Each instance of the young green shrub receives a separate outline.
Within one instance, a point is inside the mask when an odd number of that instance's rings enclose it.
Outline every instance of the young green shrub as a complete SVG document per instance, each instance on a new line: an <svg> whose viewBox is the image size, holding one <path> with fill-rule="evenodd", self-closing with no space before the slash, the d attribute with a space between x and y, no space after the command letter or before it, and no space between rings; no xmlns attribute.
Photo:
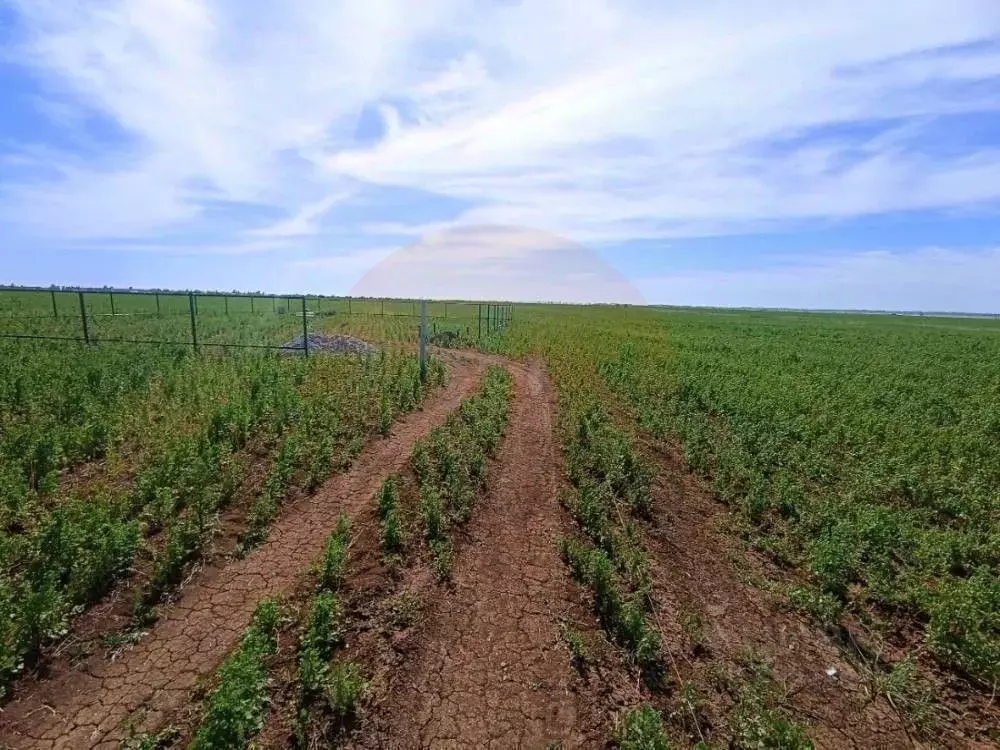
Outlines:
<svg viewBox="0 0 1000 750"><path fill-rule="evenodd" d="M752 654L744 666L744 679L740 687L736 703L729 716L729 729L732 736L731 746L745 750L764 748L787 748L791 750L811 750L814 746L806 735L804 727L793 720L789 712L782 705L785 698L773 681L770 664Z"/></svg>
<svg viewBox="0 0 1000 750"><path fill-rule="evenodd" d="M375 498L379 523L380 546L385 554L392 554L398 552L402 546L402 532L397 510L399 478L395 475L391 475L385 479Z"/></svg>
<svg viewBox="0 0 1000 750"><path fill-rule="evenodd" d="M331 665L325 684L325 694L334 717L341 721L345 721L358 715L360 708L360 703L364 695L367 685L360 668L352 662L337 662Z"/></svg>
<svg viewBox="0 0 1000 750"><path fill-rule="evenodd" d="M444 528L443 509L440 495L437 490L429 486L421 488L420 495L419 511L423 522L426 538L430 544L442 538Z"/></svg>
<svg viewBox="0 0 1000 750"><path fill-rule="evenodd" d="M345 582L350 539L349 534L349 521L345 515L340 515L335 531L329 537L325 551L320 574L320 587L329 591L338 591Z"/></svg>
<svg viewBox="0 0 1000 750"><path fill-rule="evenodd" d="M308 694L315 693L322 689L328 669L328 663L335 647L343 643L344 633L343 614L338 601L332 593L322 592L315 597L306 622L306 627L299 644L299 680L304 692Z"/></svg>
<svg viewBox="0 0 1000 750"><path fill-rule="evenodd" d="M443 538L431 542L430 547L432 558L432 568L435 578L439 583L451 580L454 561L454 551L451 539Z"/></svg>
<svg viewBox="0 0 1000 750"><path fill-rule="evenodd" d="M567 623L563 623L561 629L561 636L569 651L571 664L574 669L578 671L584 670L591 657L590 652L583 634L578 630Z"/></svg>
<svg viewBox="0 0 1000 750"><path fill-rule="evenodd" d="M383 482L376 496L376 505L379 518L384 519L387 513L396 508L398 503L399 483L399 478L395 475L389 475Z"/></svg>
<svg viewBox="0 0 1000 750"><path fill-rule="evenodd" d="M661 714L650 706L646 705L629 711L619 719L614 731L614 740L619 750L669 750L670 746L669 740L664 729Z"/></svg>
<svg viewBox="0 0 1000 750"><path fill-rule="evenodd" d="M238 648L219 669L219 684L209 697L207 710L190 746L190 750L211 750L246 747L262 726L267 705L268 672L266 658L275 652L280 613L276 602L267 600L258 605L252 623Z"/></svg>
<svg viewBox="0 0 1000 750"><path fill-rule="evenodd" d="M180 519L168 528L166 542L163 549L155 558L152 578L144 598L144 605L154 605L159 603L165 595L178 586L182 581L189 564L199 557L202 541L202 530L197 522L188 517Z"/></svg>
<svg viewBox="0 0 1000 750"><path fill-rule="evenodd" d="M381 520L379 529L380 545L384 552L388 554L398 553L402 546L402 532L396 509L392 507Z"/></svg>
<svg viewBox="0 0 1000 750"><path fill-rule="evenodd" d="M590 548L584 543L572 537L563 537L560 542L560 555L564 562L569 567L572 577L579 583L590 586L591 577L591 563Z"/></svg>

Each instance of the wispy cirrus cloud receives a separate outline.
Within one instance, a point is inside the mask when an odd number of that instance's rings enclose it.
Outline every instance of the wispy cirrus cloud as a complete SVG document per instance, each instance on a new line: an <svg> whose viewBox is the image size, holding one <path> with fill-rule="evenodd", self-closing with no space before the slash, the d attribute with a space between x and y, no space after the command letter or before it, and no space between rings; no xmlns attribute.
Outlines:
<svg viewBox="0 0 1000 750"><path fill-rule="evenodd" d="M308 254L294 263L341 257L374 259L365 248L406 243L453 225L512 225L539 229L608 248L640 238L683 238L782 230L792 233L805 222L844 222L894 212L996 212L1000 201L1000 137L967 137L974 123L1000 125L1000 17L994 0L785 3L778 0L726 0L667 4L645 0L542 0L520 3L485 0L336 0L292 0L279 4L225 0L9 0L12 11L2 64L25 79L0 120L0 228L19 245L81 251L105 240L119 247L212 254L287 250ZM406 216L385 195L408 190Z"/></svg>

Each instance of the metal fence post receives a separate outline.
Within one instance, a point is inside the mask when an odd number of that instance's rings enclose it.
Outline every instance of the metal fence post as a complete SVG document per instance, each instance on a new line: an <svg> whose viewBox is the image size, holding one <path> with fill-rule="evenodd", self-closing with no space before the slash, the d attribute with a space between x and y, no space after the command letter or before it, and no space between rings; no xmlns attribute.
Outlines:
<svg viewBox="0 0 1000 750"><path fill-rule="evenodd" d="M306 299L304 296L301 298L302 316L303 344L304 356L309 357L308 331L306 311Z"/></svg>
<svg viewBox="0 0 1000 750"><path fill-rule="evenodd" d="M251 313L254 313L254 297L252 294L250 297L250 301Z"/></svg>
<svg viewBox="0 0 1000 750"><path fill-rule="evenodd" d="M352 314L351 298L350 297L347 299L348 305L348 315L351 316Z"/></svg>
<svg viewBox="0 0 1000 750"><path fill-rule="evenodd" d="M421 300L421 316L419 342L419 355L420 375L421 383L426 380L427 367L426 354L427 332L427 300Z"/></svg>
<svg viewBox="0 0 1000 750"><path fill-rule="evenodd" d="M51 300L53 313L53 317L58 319L58 312L56 303L55 290L50 291L51 296Z"/></svg>
<svg viewBox="0 0 1000 750"><path fill-rule="evenodd" d="M478 306L478 338L482 340L482 305L481 302Z"/></svg>
<svg viewBox="0 0 1000 750"><path fill-rule="evenodd" d="M82 291L78 293L79 304L82 322L84 338L84 342L88 345L91 343L90 340L88 325L84 300L84 294Z"/></svg>
<svg viewBox="0 0 1000 750"><path fill-rule="evenodd" d="M113 317L115 314L115 308L113 292L109 292L109 298L110 302L111 314Z"/></svg>
<svg viewBox="0 0 1000 750"><path fill-rule="evenodd" d="M157 315L159 316L161 311L160 306L160 297L158 293L155 293L155 297L156 309Z"/></svg>
<svg viewBox="0 0 1000 750"><path fill-rule="evenodd" d="M228 306L228 295L224 295L224 306L225 314L227 317L229 313Z"/></svg>
<svg viewBox="0 0 1000 750"><path fill-rule="evenodd" d="M189 311L191 327L193 349L197 352L198 348L197 332L196 327L196 308L195 295L189 291Z"/></svg>

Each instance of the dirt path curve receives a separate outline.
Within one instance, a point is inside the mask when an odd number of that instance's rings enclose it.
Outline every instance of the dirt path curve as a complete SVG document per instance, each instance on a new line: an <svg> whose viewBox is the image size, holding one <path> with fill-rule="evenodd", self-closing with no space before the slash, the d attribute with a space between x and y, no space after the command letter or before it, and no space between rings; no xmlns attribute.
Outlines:
<svg viewBox="0 0 1000 750"><path fill-rule="evenodd" d="M386 475L402 468L414 445L479 385L484 363L451 354L452 377L445 388L429 396L421 408L396 423L387 439L370 441L347 473L334 477L316 494L288 508L273 528L266 543L244 559L207 572L173 605L145 639L114 663L95 657L83 663L79 669L41 683L35 692L6 707L0 722L0 748L60 748L117 747L119 724L139 708L148 711L143 725L153 729L187 700L199 677L211 672L238 642L260 600L286 592L319 554L340 512L351 516L369 502Z"/></svg>
<svg viewBox="0 0 1000 750"><path fill-rule="evenodd" d="M506 362L515 379L516 391L509 426L498 457L500 466L489 491L470 520L454 570L454 591L444 593L426 624L415 652L393 677L393 687L357 744L368 748L463 747L490 748L540 747L555 739L572 748L580 745L577 698L569 690L571 679L568 654L560 642L558 618L573 598L572 585L559 560L555 541L560 529L560 509L555 492L558 473L547 377L540 364L522 365Z"/></svg>

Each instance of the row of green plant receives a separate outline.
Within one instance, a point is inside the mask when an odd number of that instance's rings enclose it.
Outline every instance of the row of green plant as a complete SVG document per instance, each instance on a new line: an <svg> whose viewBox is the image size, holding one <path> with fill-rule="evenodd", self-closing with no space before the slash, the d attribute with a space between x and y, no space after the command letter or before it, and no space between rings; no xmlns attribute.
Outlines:
<svg viewBox="0 0 1000 750"><path fill-rule="evenodd" d="M295 718L293 725L293 743L298 747L310 747L314 735L328 736L329 730L339 728L358 714L367 683L359 666L350 661L335 659L336 651L343 646L346 626L343 607L338 597L346 581L351 529L346 516L340 516L336 530L331 534L318 570L318 585L307 612L298 645L298 683Z"/></svg>
<svg viewBox="0 0 1000 750"><path fill-rule="evenodd" d="M454 552L448 530L454 524L464 523L471 515L475 502L485 487L487 458L496 452L507 423L513 379L504 367L492 365L487 369L480 392L462 401L458 409L450 414L444 423L433 430L427 438L417 443L410 460L419 485L419 509L425 537L431 554L436 577L442 581L450 579Z"/></svg>
<svg viewBox="0 0 1000 750"><path fill-rule="evenodd" d="M198 361L160 377L151 399L162 410L142 413L137 423L148 426L142 445L128 448L135 463L135 481L103 487L100 482L37 499L33 521L0 537L0 628L4 629L0 657L0 684L5 688L24 666L37 660L42 645L65 634L74 615L99 598L131 567L146 537L160 535L150 581L138 601L146 607L179 582L193 551L238 485L242 467L236 454L251 430L274 428L290 416L283 407L308 372L302 364L282 362L275 357L252 356ZM243 417L237 429L237 414Z"/></svg>
<svg viewBox="0 0 1000 750"><path fill-rule="evenodd" d="M154 399L163 409L146 415L148 434L141 449L134 451L138 466L132 487L52 497L52 511L39 513L31 526L0 537L0 627L3 631L0 671L4 685L37 659L42 645L65 634L72 616L103 595L131 566L145 538L153 556L149 580L137 590L136 615L145 622L153 606L180 583L218 526L218 515L235 494L249 461L275 453L276 460L262 494L266 502L281 499L293 482L306 489L316 488L330 472L348 464L369 436L384 429L385 421L416 405L426 388L443 379L442 365L434 361L427 384L421 385L415 358L383 354L367 358L290 358L257 354L222 358L198 358L197 366L162 379ZM249 513L248 532L262 537L277 510L277 504L262 513L259 497ZM252 438L257 451L246 449Z"/></svg>
<svg viewBox="0 0 1000 750"><path fill-rule="evenodd" d="M589 377L594 368L647 432L660 440L678 441L689 465L711 480L718 495L748 522L749 538L783 564L804 570L811 583L792 592L793 600L826 621L838 621L845 610L875 631L895 631L902 622L922 629L926 646L940 661L991 691L1000 679L1000 508L1000 391L993 363L1000 352L1000 327L993 321L730 311L667 311L601 308L521 308L506 348L513 353L542 353L563 378Z"/></svg>
<svg viewBox="0 0 1000 750"><path fill-rule="evenodd" d="M190 750L231 750L235 748L245 748L262 727L267 710L269 677L268 658L275 653L277 634L282 619L278 603L272 600L265 600L258 605L251 625L246 632L240 645L225 661L218 671L218 684L208 698L206 711L189 746Z"/></svg>
<svg viewBox="0 0 1000 750"><path fill-rule="evenodd" d="M628 435L618 429L602 409L592 405L575 416L575 429L565 429L564 452L569 475L575 492L563 494L563 503L576 522L585 539L566 537L560 543L560 554L576 580L590 588L594 599L594 607L603 627L615 641L627 650L650 684L658 685L663 658L658 630L651 621L653 600L648 557L642 544L640 529L628 514L643 516L649 514L652 473L645 461L635 450Z"/></svg>

